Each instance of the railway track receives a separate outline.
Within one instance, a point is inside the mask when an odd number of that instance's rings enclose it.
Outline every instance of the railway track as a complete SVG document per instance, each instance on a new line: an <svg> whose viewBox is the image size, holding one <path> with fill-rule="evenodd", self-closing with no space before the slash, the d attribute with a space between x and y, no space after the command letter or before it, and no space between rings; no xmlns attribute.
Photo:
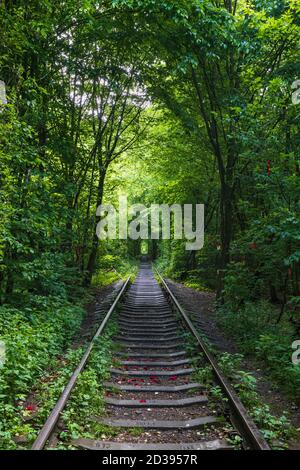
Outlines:
<svg viewBox="0 0 300 470"><path fill-rule="evenodd" d="M72 441L72 445L82 449L100 450L216 450L232 448L226 437L237 431L243 439L242 447L252 449L269 450L268 446L233 390L218 368L213 358L193 325L164 280L159 284L155 278L149 263L143 262L135 281L125 293L128 281L124 285L92 341L84 356L34 444L33 449L43 449L52 433L76 382L77 378L87 361L95 338L101 335L117 304L124 297L121 309L118 315L119 331L114 339L118 346L110 372L112 377L104 385L106 392L106 411L104 416L93 416L91 419L118 431L114 440L104 440L80 438ZM228 405L220 407L203 386L195 377L198 368L210 364L216 383L222 390ZM191 340L193 344L193 353L202 356L198 365L191 354Z"/></svg>

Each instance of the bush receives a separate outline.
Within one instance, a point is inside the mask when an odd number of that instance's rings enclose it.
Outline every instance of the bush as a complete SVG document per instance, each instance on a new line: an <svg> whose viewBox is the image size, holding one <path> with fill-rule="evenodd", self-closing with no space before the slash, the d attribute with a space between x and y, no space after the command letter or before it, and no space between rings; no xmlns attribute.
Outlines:
<svg viewBox="0 0 300 470"><path fill-rule="evenodd" d="M110 254L105 254L100 257L98 264L99 268L95 274L92 279L92 286L105 286L117 281L121 279L125 279L130 275L134 275L137 270L137 260L133 258L129 257L122 258L116 255Z"/></svg>
<svg viewBox="0 0 300 470"><path fill-rule="evenodd" d="M273 448L286 448L288 440L294 436L294 431L285 413L279 417L272 415L269 405L263 403L257 389L257 380L251 373L241 370L243 356L239 354L224 353L219 360L219 365L224 373L230 378L236 391L252 417L260 429L265 438Z"/></svg>
<svg viewBox="0 0 300 470"><path fill-rule="evenodd" d="M250 354L260 360L264 361L267 370L271 378L286 392L294 398L299 399L300 381L300 365L294 365L291 360L292 352L292 344L294 340L294 333L291 327L288 323L276 324L272 319L276 316L273 307L266 301L248 302L242 307L235 311L228 309L226 305L218 309L218 321L222 328L235 339L243 353Z"/></svg>
<svg viewBox="0 0 300 470"><path fill-rule="evenodd" d="M4 342L6 355L4 364L1 368L0 381L0 413L1 417L0 428L0 447L10 442L12 430L18 421L18 401L23 400L28 392L35 384L38 378L42 377L54 362L57 355L61 353L70 342L74 334L79 327L84 315L84 311L81 307L72 305L68 303L49 298L43 300L44 310L26 308L22 311L5 305L0 308L0 339Z"/></svg>
<svg viewBox="0 0 300 470"><path fill-rule="evenodd" d="M40 375L52 359L65 348L79 327L84 315L83 309L77 306L73 306L67 303L62 304L49 298L47 308L42 311L32 310L28 312L28 307L25 312L4 306L0 308L0 336L6 347L6 360L1 370L0 385L1 397L11 401L15 400L20 392L25 393L33 383L35 378Z"/></svg>
<svg viewBox="0 0 300 470"><path fill-rule="evenodd" d="M230 263L224 280L224 300L228 308L237 309L241 307L246 302L252 300L258 296L261 286L261 280L257 278L243 262Z"/></svg>
<svg viewBox="0 0 300 470"><path fill-rule="evenodd" d="M288 392L293 396L300 399L300 365L293 364L291 360L292 350L291 346L292 342L292 338L288 336L272 334L261 335L256 343L256 355L266 363L269 371L273 379L283 387Z"/></svg>
<svg viewBox="0 0 300 470"><path fill-rule="evenodd" d="M255 342L261 333L267 326L267 319L272 316L273 312L272 307L265 301L261 301L256 303L252 302L248 302L236 310L226 305L218 309L218 320L223 329L231 335L237 342L244 352L249 353L253 352L255 349ZM272 329L271 324L267 328Z"/></svg>

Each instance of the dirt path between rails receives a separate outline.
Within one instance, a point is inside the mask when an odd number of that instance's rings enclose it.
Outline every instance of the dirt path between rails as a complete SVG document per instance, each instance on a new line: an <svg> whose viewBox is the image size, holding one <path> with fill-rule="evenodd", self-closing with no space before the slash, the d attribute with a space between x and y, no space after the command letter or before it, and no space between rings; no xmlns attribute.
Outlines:
<svg viewBox="0 0 300 470"><path fill-rule="evenodd" d="M215 293L201 292L194 290L174 281L168 280L169 286L180 301L188 314L193 314L196 322L216 350L233 354L241 352L235 342L225 334L217 324L216 312L214 307L215 297ZM243 369L253 375L257 381L257 391L261 397L263 402L267 403L270 407L270 411L277 417L281 416L283 412L287 412L292 424L296 429L300 429L300 417L299 406L278 389L275 384L271 382L267 375L263 372L262 367L254 358L246 357L243 362ZM300 436L299 439L290 442L289 448L293 450L300 450Z"/></svg>

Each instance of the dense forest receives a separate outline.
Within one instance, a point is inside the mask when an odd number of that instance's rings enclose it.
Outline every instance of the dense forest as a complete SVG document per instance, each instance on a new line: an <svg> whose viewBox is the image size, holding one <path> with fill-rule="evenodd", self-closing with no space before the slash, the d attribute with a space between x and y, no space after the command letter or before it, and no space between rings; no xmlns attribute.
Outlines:
<svg viewBox="0 0 300 470"><path fill-rule="evenodd" d="M0 312L0 340L7 356L0 370L0 448L16 448L15 435L26 436L27 442L32 442L37 430L21 418L26 398L69 347L85 315L85 306L96 287L107 285L136 272L141 252L146 253L166 277L196 291L216 293L215 307L219 327L237 343L240 352L261 364L268 377L284 395L299 401L300 365L292 362L293 342L300 339L300 51L300 4L297 0L1 0L0 5ZM98 240L96 229L99 219L95 211L100 204L118 204L119 195L127 195L130 203L150 204L205 204L205 244L201 251L186 251L185 240ZM68 367L46 397L39 418L42 423L69 372ZM69 354L70 365L78 356L73 349Z"/></svg>

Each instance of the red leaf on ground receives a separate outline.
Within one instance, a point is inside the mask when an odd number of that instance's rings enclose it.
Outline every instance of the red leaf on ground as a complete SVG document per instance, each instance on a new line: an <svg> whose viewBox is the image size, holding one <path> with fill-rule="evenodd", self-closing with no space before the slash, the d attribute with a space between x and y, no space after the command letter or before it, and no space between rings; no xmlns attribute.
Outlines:
<svg viewBox="0 0 300 470"><path fill-rule="evenodd" d="M28 411L32 411L31 412L36 410L36 406L34 405L27 405L25 409Z"/></svg>

